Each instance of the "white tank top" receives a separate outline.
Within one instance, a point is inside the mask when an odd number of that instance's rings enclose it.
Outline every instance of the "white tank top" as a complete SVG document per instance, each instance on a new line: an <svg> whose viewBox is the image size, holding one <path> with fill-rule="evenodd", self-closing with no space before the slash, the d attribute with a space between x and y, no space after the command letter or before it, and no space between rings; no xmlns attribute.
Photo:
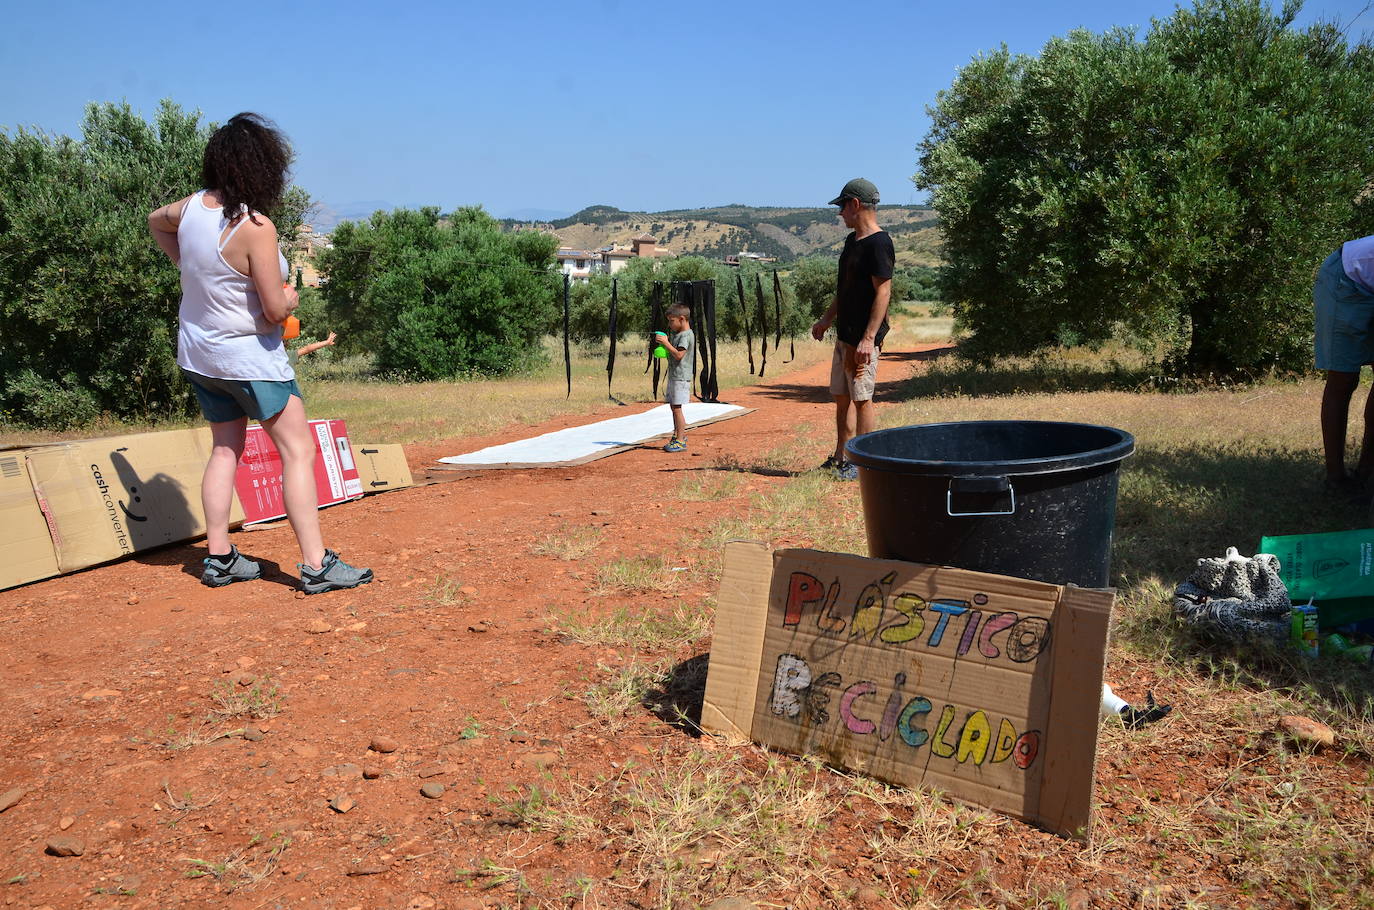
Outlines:
<svg viewBox="0 0 1374 910"><path fill-rule="evenodd" d="M266 320L252 279L230 266L223 256L223 247L247 219L241 221L220 240L228 224L222 208L204 205L204 189L193 196L184 208L178 229L182 299L180 303L177 363L183 368L208 377L225 379L286 381L295 378L281 339L282 328ZM282 281L289 275L287 261L279 254Z"/></svg>

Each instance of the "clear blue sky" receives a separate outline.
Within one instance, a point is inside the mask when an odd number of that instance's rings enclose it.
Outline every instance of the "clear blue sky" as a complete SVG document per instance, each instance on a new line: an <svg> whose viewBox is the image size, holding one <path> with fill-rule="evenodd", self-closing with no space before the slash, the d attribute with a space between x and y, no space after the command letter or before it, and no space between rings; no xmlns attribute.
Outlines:
<svg viewBox="0 0 1374 910"><path fill-rule="evenodd" d="M0 125L76 135L86 102L125 100L147 117L164 96L215 121L252 109L277 120L296 148L295 180L320 201L336 206L362 200L409 206L481 204L497 216L532 207L571 212L593 203L648 211L722 204L824 205L852 175L876 181L886 203L922 201L910 182L918 143L929 127L925 109L971 57L1005 43L1015 52L1036 53L1048 39L1077 27L1146 26L1176 9L1172 0L945 0L871 0L853 5L815 0L681 4L619 0L483 2L140 2L41 0L8 3L0 36ZM1367 0L1308 0L1299 22L1353 19ZM1373 10L1354 25L1352 38L1374 28Z"/></svg>

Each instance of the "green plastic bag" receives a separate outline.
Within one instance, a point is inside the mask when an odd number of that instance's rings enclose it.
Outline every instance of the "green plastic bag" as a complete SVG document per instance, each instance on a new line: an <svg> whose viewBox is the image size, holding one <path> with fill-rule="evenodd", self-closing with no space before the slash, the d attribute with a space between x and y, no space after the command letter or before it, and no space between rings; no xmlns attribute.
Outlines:
<svg viewBox="0 0 1374 910"><path fill-rule="evenodd" d="M1295 606L1314 599L1318 610L1318 620L1321 627L1330 628L1374 618L1374 528L1350 531L1266 537L1260 541L1260 552L1274 554L1279 560L1281 577Z"/></svg>

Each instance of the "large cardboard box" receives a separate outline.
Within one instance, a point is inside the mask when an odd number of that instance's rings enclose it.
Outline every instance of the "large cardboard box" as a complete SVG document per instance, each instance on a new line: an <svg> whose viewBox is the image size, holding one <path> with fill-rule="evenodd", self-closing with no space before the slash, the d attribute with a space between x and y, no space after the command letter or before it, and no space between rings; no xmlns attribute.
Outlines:
<svg viewBox="0 0 1374 910"><path fill-rule="evenodd" d="M253 523L285 517L281 456L260 424L248 426L244 452L240 460L235 486L244 514L244 523ZM349 441L345 422L341 420L310 420L309 424L316 446L315 474L318 502L321 508L361 496L363 491Z"/></svg>
<svg viewBox="0 0 1374 910"><path fill-rule="evenodd" d="M200 493L201 480L212 446L209 427L102 438L50 445L25 451L25 460L33 491L46 522L60 571L65 573L147 549L202 535L206 531ZM230 516L232 523L244 517L236 505Z"/></svg>
<svg viewBox="0 0 1374 910"><path fill-rule="evenodd" d="M762 544L735 541L727 546L702 717L705 730L748 738L783 751L821 756L829 763L905 786L933 785L956 797L1027 821L1070 838L1089 837L1100 696L1112 593L912 563L798 549L773 550Z"/></svg>
<svg viewBox="0 0 1374 910"><path fill-rule="evenodd" d="M358 470L360 484L364 494L413 486L413 479L405 457L403 446L396 444L379 445L375 444L352 445L353 458Z"/></svg>
<svg viewBox="0 0 1374 910"><path fill-rule="evenodd" d="M11 448L0 451L0 526L5 530L0 536L0 590L58 574L59 568L50 533L28 474L25 454L30 448Z"/></svg>

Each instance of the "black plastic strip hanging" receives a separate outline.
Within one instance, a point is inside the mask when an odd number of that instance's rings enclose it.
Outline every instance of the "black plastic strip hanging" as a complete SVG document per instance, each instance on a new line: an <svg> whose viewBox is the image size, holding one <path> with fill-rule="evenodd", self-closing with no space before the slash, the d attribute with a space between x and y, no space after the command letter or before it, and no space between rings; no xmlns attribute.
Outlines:
<svg viewBox="0 0 1374 910"><path fill-rule="evenodd" d="M774 297L774 342L773 349L775 353L780 345L782 330L781 296L779 290L779 281L777 273L775 269L773 273Z"/></svg>
<svg viewBox="0 0 1374 910"><path fill-rule="evenodd" d="M775 269L773 275L775 302L775 309L778 314L778 320L777 329L779 340L781 333L782 326L781 311L782 311L781 302L783 296L779 274ZM784 363L791 363L795 358L795 330L789 333L790 350L789 357Z"/></svg>
<svg viewBox="0 0 1374 910"><path fill-rule="evenodd" d="M710 352L709 372L704 383L704 400L711 402L718 402L718 362L715 282L711 280L701 281L701 297L705 313L705 320L708 336L707 346Z"/></svg>
<svg viewBox="0 0 1374 910"><path fill-rule="evenodd" d="M659 359L654 357L653 352L655 346L653 332L659 330L659 326L663 324L666 330L666 322L663 318L662 291L662 282L655 282L653 286L650 325L650 338L647 373L650 365L653 371L652 382L652 398L657 401L657 396L661 373L661 364Z"/></svg>
<svg viewBox="0 0 1374 910"><path fill-rule="evenodd" d="M618 325L618 279L613 278L609 312L608 328L609 346L608 360L606 368L608 399L619 404L625 404L615 397L612 390L612 385L617 349Z"/></svg>
<svg viewBox="0 0 1374 910"><path fill-rule="evenodd" d="M563 275L563 343L565 362L565 370L567 385L567 398L571 397L571 360L569 335L570 337L570 277L567 273Z"/></svg>
<svg viewBox="0 0 1374 910"><path fill-rule="evenodd" d="M746 348L748 356L748 361L750 376L754 375L756 370L754 357L751 322L749 315L749 309L740 273L737 270L736 275L737 291L741 318L746 336Z"/></svg>
<svg viewBox="0 0 1374 910"><path fill-rule="evenodd" d="M688 322L694 336L694 343L692 347L693 359L691 367L692 391L698 400L702 400L701 385L698 381L698 366L706 356L701 350L701 342L704 337L700 308L696 306L695 291L695 282L673 282L674 302L688 307Z"/></svg>
<svg viewBox="0 0 1374 910"><path fill-rule="evenodd" d="M767 362L768 335L767 314L763 294L761 276L756 272L756 291L757 311L759 319L760 339L760 349L761 359L759 373L761 379L765 374Z"/></svg>

